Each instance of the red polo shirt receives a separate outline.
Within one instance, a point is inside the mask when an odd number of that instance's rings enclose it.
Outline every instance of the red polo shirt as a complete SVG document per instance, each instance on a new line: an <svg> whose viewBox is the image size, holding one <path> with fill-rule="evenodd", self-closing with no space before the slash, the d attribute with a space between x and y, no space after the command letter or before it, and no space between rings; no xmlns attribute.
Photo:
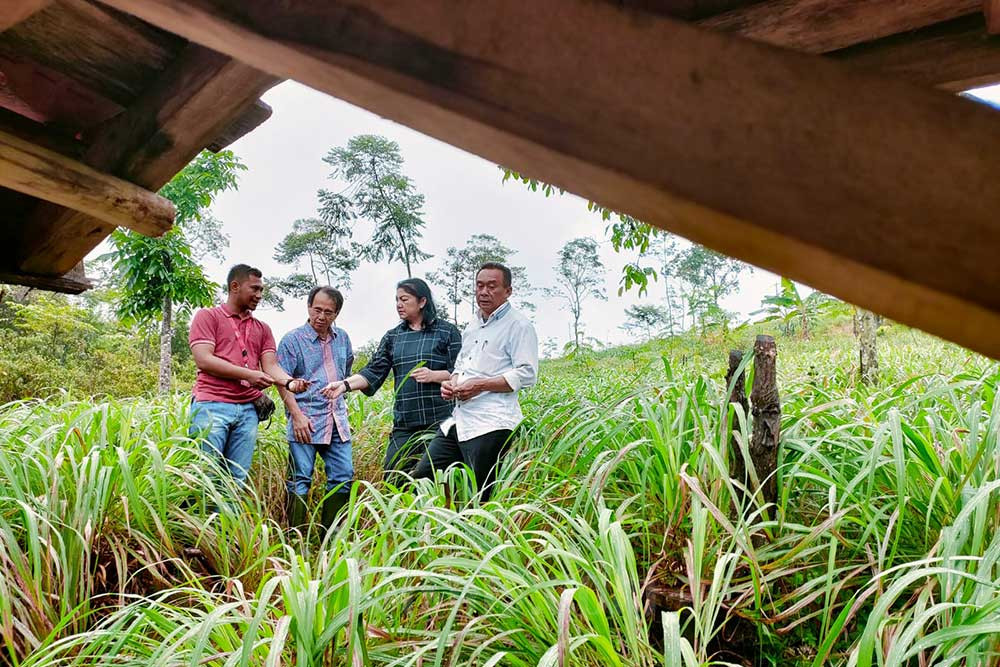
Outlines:
<svg viewBox="0 0 1000 667"><path fill-rule="evenodd" d="M239 313L231 312L227 303L213 308L199 310L191 321L189 336L189 346L205 343L213 345L215 356L238 366L244 366L254 370L260 369L260 357L267 352L276 352L275 340L269 326L253 317L250 311ZM194 398L198 401L215 401L231 403L250 403L261 395L261 391L251 386L247 382L214 376L199 370L193 390ZM244 358L244 348L247 353Z"/></svg>

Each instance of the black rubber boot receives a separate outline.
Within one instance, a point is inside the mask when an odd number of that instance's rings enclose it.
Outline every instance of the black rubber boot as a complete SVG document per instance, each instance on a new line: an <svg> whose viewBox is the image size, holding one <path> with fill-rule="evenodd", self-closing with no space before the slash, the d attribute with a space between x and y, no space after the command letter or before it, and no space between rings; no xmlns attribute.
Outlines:
<svg viewBox="0 0 1000 667"><path fill-rule="evenodd" d="M307 515L308 517L308 507L305 496L289 493L286 494L286 515L289 531L298 530L301 534L305 534Z"/></svg>
<svg viewBox="0 0 1000 667"><path fill-rule="evenodd" d="M338 492L330 494L324 498L322 508L322 524L326 532L330 531L342 509L347 505L350 499L350 492Z"/></svg>

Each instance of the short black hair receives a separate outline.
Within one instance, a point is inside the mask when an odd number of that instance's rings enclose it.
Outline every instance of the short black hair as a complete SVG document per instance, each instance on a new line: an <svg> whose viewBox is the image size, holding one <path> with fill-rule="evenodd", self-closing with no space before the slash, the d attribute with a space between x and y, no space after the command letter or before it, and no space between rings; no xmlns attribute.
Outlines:
<svg viewBox="0 0 1000 667"><path fill-rule="evenodd" d="M504 279L504 287L512 287L512 271L506 266L497 262L484 262L477 271L477 277L479 272L488 269L498 270L502 272Z"/></svg>
<svg viewBox="0 0 1000 667"><path fill-rule="evenodd" d="M397 285L397 289L402 289L419 300L422 298L427 300L422 310L423 320L423 325L429 325L435 322L437 318L437 309L430 289L426 282L419 278L410 278L400 281Z"/></svg>
<svg viewBox="0 0 1000 667"><path fill-rule="evenodd" d="M236 264L229 269L226 280L227 291L234 281L241 283L251 276L262 278L262 272L258 269L245 264Z"/></svg>
<svg viewBox="0 0 1000 667"><path fill-rule="evenodd" d="M315 296L321 292L330 298L334 302L337 313L339 314L343 306L344 298L340 291L330 286L317 286L310 291L307 298L307 306L312 307Z"/></svg>

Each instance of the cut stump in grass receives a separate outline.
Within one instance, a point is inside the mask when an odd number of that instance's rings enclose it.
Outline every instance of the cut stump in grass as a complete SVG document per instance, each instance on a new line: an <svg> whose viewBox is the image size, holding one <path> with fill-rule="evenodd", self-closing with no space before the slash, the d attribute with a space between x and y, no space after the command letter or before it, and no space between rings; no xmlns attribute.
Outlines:
<svg viewBox="0 0 1000 667"><path fill-rule="evenodd" d="M730 453L729 458L731 478L738 483L737 489L738 499L745 502L741 488L751 488L747 473L746 465L737 433L739 425L735 411L729 424L730 434ZM729 365L726 377L726 387L731 389L729 394L728 403L741 406L744 416L749 420L749 406L745 391L745 371L740 371L734 383L733 379L743 361L743 352L739 350L730 350L729 355Z"/></svg>
<svg viewBox="0 0 1000 667"><path fill-rule="evenodd" d="M754 376L751 397L753 421L753 428L749 451L750 456L762 494L764 503L774 504L777 500L778 492L776 471L779 451L780 423L781 412L776 373L776 345L773 336L759 335L756 339L754 347Z"/></svg>

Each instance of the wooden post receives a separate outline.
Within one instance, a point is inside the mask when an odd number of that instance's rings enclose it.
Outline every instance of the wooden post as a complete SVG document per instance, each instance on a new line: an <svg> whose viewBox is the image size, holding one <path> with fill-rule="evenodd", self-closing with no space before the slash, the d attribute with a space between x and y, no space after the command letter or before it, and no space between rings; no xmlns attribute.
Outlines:
<svg viewBox="0 0 1000 667"><path fill-rule="evenodd" d="M743 360L743 352L739 350L730 350L729 355L729 365L726 377L726 387L732 386L727 403L740 405L745 416L749 419L749 406L745 391L745 372L741 371L733 385L733 377ZM731 478L740 484L749 488L750 483L747 475L746 466L738 440L734 432L738 425L735 419L730 424L730 452L729 457ZM737 491L738 496L744 496Z"/></svg>
<svg viewBox="0 0 1000 667"><path fill-rule="evenodd" d="M171 201L132 183L98 171L82 163L0 131L0 185L92 216L112 225L126 227L147 235L158 236L169 230L173 222L175 210Z"/></svg>
<svg viewBox="0 0 1000 667"><path fill-rule="evenodd" d="M878 316L870 311L856 308L857 333L859 344L860 381L868 385L874 384L877 380L878 374L878 361L876 336L879 323Z"/></svg>
<svg viewBox="0 0 1000 667"><path fill-rule="evenodd" d="M749 452L758 479L762 486L763 499L765 503L777 503L778 489L775 473L777 466L780 431L780 405L776 374L776 346L773 336L759 335L756 339L754 350L754 377L751 395L753 420L753 429Z"/></svg>

